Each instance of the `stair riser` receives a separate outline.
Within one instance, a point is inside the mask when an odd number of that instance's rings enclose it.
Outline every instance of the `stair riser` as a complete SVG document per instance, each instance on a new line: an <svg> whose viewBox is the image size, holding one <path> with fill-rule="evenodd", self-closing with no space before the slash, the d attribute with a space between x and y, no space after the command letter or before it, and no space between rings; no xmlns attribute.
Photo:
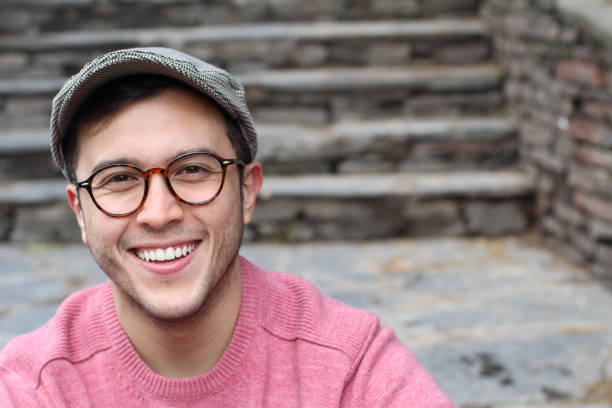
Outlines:
<svg viewBox="0 0 612 408"><path fill-rule="evenodd" d="M181 27L208 24L222 24L246 22L277 21L347 20L417 18L444 15L473 15L477 13L480 0L363 0L346 2L334 0L288 1L270 1L264 0L240 1L207 1L197 0L163 1L137 0L126 1L82 0L59 1L39 0L4 0L0 9L0 14L3 18L0 32L22 33L27 32L103 29L133 27L159 27L170 26Z"/></svg>
<svg viewBox="0 0 612 408"><path fill-rule="evenodd" d="M447 143L379 143L348 153L343 153L341 148L335 151L323 145L316 151L303 154L299 151L280 152L259 156L257 160L263 163L265 174L278 174L355 173L384 173L394 171L420 171L486 169L501 169L511 165L517 160L516 141L510 140L505 142L459 144ZM54 175L62 177L54 166L48 152L5 155L0 156L0 182L21 179L45 179Z"/></svg>
<svg viewBox="0 0 612 408"><path fill-rule="evenodd" d="M178 44L171 42L122 41L102 47L89 46L82 50L68 49L32 51L9 50L0 53L0 76L29 78L57 77L70 76L93 57L115 49L142 46L166 46L177 48L236 74L247 73L255 70L328 67L341 66L403 66L419 64L477 64L486 61L490 56L488 43L481 39L467 37L429 40L424 38L414 40L374 38L370 39L294 40L281 39L252 41L246 40L209 43L204 42L198 43Z"/></svg>
<svg viewBox="0 0 612 408"><path fill-rule="evenodd" d="M272 241L295 242L318 240L356 240L378 238L448 235L487 235L491 236L524 232L531 224L531 201L528 197L503 200L490 200L449 197L432 198L427 200L409 200L399 197L360 199L336 199L279 197L272 199L260 199L253 223L246 227L244 239L252 241ZM44 205L0 207L0 239L6 242L79 242L80 234L74 216L65 202L55 201Z"/></svg>
<svg viewBox="0 0 612 408"><path fill-rule="evenodd" d="M256 122L318 126L328 125L335 122L363 118L370 120L381 119L391 119L413 115L423 117L470 114L474 115L495 113L503 107L503 96L493 83L488 89L458 90L452 92L422 91L378 89L368 89L357 92L349 90L338 89L333 92L305 91L271 92L261 88L247 87L248 103ZM0 127L5 129L16 128L43 128L49 125L50 106L55 91L44 94L28 95L0 95Z"/></svg>

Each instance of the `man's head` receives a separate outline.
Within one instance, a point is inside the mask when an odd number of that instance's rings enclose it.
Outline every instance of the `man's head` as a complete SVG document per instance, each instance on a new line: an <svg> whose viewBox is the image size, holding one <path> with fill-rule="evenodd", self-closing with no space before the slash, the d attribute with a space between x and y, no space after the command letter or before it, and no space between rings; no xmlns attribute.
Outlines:
<svg viewBox="0 0 612 408"><path fill-rule="evenodd" d="M72 183L67 186L67 197L81 228L83 241L88 245L96 261L114 283L119 301L137 308L152 317L163 320L180 320L198 313L222 290L224 283L237 267L237 258L244 224L250 221L261 182L261 166L253 161L256 145L252 122L246 106L235 102L244 100L242 88L227 74L214 71L220 76L213 85L205 83L216 79L193 70L189 72L199 82L166 72L175 72L176 66L161 68L144 61L139 71L139 52L147 59L167 57L168 50L139 51L130 50L115 55L129 54L128 63L121 59L109 68L108 57L104 56L89 64L66 84L55 100L51 126L54 158ZM199 66L191 59L192 69ZM102 73L94 71L101 66Z"/></svg>
<svg viewBox="0 0 612 408"><path fill-rule="evenodd" d="M235 157L249 164L253 161L253 155L249 146L243 135L239 125L227 112L223 110L209 97L177 79L158 74L148 74L134 74L113 79L93 91L81 104L68 125L59 150L64 163L63 173L73 185L78 181L74 172L77 138L79 130L94 123L104 121L131 104L140 101L154 98L164 92L172 89L183 90L192 93L218 109L225 121L228 136L236 153ZM241 166L238 170L243 173Z"/></svg>

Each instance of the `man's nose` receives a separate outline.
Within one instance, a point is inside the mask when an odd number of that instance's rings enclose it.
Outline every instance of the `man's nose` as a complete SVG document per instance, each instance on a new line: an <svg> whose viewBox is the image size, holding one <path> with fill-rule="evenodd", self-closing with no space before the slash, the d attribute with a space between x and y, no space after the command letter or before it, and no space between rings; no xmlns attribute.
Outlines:
<svg viewBox="0 0 612 408"><path fill-rule="evenodd" d="M138 223L149 226L154 229L161 229L170 224L181 220L184 214L184 209L180 202L175 197L167 185L164 177L160 174L152 174L148 180L148 192L144 203L136 217Z"/></svg>

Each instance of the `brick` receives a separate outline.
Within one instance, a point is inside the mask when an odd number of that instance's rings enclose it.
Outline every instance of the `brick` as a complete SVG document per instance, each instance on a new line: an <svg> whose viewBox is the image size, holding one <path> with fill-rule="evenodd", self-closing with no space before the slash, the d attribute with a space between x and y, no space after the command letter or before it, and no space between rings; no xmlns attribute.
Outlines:
<svg viewBox="0 0 612 408"><path fill-rule="evenodd" d="M307 220L320 221L361 220L366 219L376 218L380 215L376 206L376 202L370 200L366 201L362 200L340 200L336 201L330 200L312 200L304 204L304 213Z"/></svg>
<svg viewBox="0 0 612 408"><path fill-rule="evenodd" d="M291 57L292 61L297 65L301 67L311 67L318 66L324 64L327 60L329 56L329 50L325 46L318 44L306 44L299 47L299 52L294 52Z"/></svg>
<svg viewBox="0 0 612 408"><path fill-rule="evenodd" d="M73 214L65 203L60 203L41 207L25 207L17 210L14 228L12 234L12 240L16 242L76 242L80 240L80 231Z"/></svg>
<svg viewBox="0 0 612 408"><path fill-rule="evenodd" d="M422 94L409 98L406 102L404 110L406 114L422 115L429 114L454 114L466 111L472 112L478 110L480 113L494 110L503 106L504 102L501 92L480 92L478 93L456 93L440 95L432 95Z"/></svg>
<svg viewBox="0 0 612 408"><path fill-rule="evenodd" d="M329 240L350 239L350 240L363 239L373 239L394 236L400 232L401 225L396 219L388 218L383 218L380 214L375 217L343 223L332 223L314 224L313 227L317 238Z"/></svg>
<svg viewBox="0 0 612 408"><path fill-rule="evenodd" d="M596 240L607 241L612 241L612 222L605 221L596 217L592 217L588 222L588 227L589 235Z"/></svg>
<svg viewBox="0 0 612 408"><path fill-rule="evenodd" d="M364 173L378 173L389 172L394 169L394 164L388 161L360 159L361 160L347 160L340 163L338 167L338 173L351 173L355 174Z"/></svg>
<svg viewBox="0 0 612 408"><path fill-rule="evenodd" d="M595 256L597 260L602 261L608 265L612 265L612 244L608 243L599 243L595 248Z"/></svg>
<svg viewBox="0 0 612 408"><path fill-rule="evenodd" d="M365 61L370 65L396 65L406 63L411 58L411 47L404 42L396 43L387 43L375 42L368 46L365 53Z"/></svg>
<svg viewBox="0 0 612 408"><path fill-rule="evenodd" d="M263 199L258 201L253 218L254 223L278 222L281 221L292 220L296 218L300 211L300 206L297 201L291 200L285 200L281 199L277 200L267 200Z"/></svg>
<svg viewBox="0 0 612 408"><path fill-rule="evenodd" d="M519 131L521 136L521 140L529 144L529 145L542 146L546 147L552 145L555 139L555 134L554 129L549 128L551 127L542 126L532 121L526 120L519 124Z"/></svg>
<svg viewBox="0 0 612 408"><path fill-rule="evenodd" d="M417 0L405 0L401 1L393 0L377 0L371 2L371 11L374 15L391 16L415 16L420 12L420 8Z"/></svg>
<svg viewBox="0 0 612 408"><path fill-rule="evenodd" d="M558 220L553 217L546 216L541 219L541 225L544 232L558 239L564 239L566 236L566 230L562 224Z"/></svg>
<svg viewBox="0 0 612 408"><path fill-rule="evenodd" d="M551 194L545 194L539 193L536 197L535 209L536 213L539 217L550 212L554 203L554 196Z"/></svg>
<svg viewBox="0 0 612 408"><path fill-rule="evenodd" d="M574 153L577 142L566 132L559 132L557 138L555 151L557 155L561 156L563 160L569 161Z"/></svg>
<svg viewBox="0 0 612 408"><path fill-rule="evenodd" d="M573 196L573 200L577 206L583 209L588 212L588 213L601 218L607 221L612 222L612 202L580 192L574 192Z"/></svg>
<svg viewBox="0 0 612 408"><path fill-rule="evenodd" d="M527 212L523 205L518 202L499 202L476 201L466 203L464 210L467 222L468 230L473 233L488 235L497 235L522 232L526 229L529 223Z"/></svg>
<svg viewBox="0 0 612 408"><path fill-rule="evenodd" d="M569 122L569 133L574 137L579 140L607 147L612 147L612 129L611 129L600 122L596 122L585 118L571 118Z"/></svg>
<svg viewBox="0 0 612 408"><path fill-rule="evenodd" d="M575 150L575 157L581 162L598 166L605 168L612 171L612 152L593 147L583 146L578 146Z"/></svg>
<svg viewBox="0 0 612 408"><path fill-rule="evenodd" d="M471 42L473 43L459 44L452 44L445 46L440 46L435 48L434 56L434 60L446 63L455 63L459 64L464 63L473 63L477 61L485 61L489 56L490 51L488 44L484 42Z"/></svg>
<svg viewBox="0 0 612 408"><path fill-rule="evenodd" d="M575 227L579 227L584 226L586 222L584 214L580 211L566 203L557 200L554 204L554 212L557 217L562 220L566 223L570 225ZM612 232L612 228L610 231Z"/></svg>
<svg viewBox="0 0 612 408"><path fill-rule="evenodd" d="M421 5L421 10L425 15L435 14L439 14L459 12L470 12L477 13L480 1L476 0L424 0Z"/></svg>
<svg viewBox="0 0 612 408"><path fill-rule="evenodd" d="M13 212L12 208L6 205L0 205L0 242L4 242L9 240L10 232L12 228L13 222Z"/></svg>
<svg viewBox="0 0 612 408"><path fill-rule="evenodd" d="M295 124L314 125L325 125L328 121L328 114L324 108L311 107L279 107L270 106L258 108L253 110L253 115L258 122Z"/></svg>
<svg viewBox="0 0 612 408"><path fill-rule="evenodd" d="M6 53L7 52L0 54L0 70L4 71L7 70L12 70L21 69L27 66L28 60L27 56L22 53L10 52Z"/></svg>
<svg viewBox="0 0 612 408"><path fill-rule="evenodd" d="M584 113L594 119L612 121L612 102L596 101L585 101L582 106Z"/></svg>
<svg viewBox="0 0 612 408"><path fill-rule="evenodd" d="M567 179L568 185L577 189L595 192L609 192L612 187L612 177L608 171L601 168L596 168L574 165L569 168Z"/></svg>
<svg viewBox="0 0 612 408"><path fill-rule="evenodd" d="M465 233L465 227L462 220L459 203L455 201L446 200L438 201L419 201L411 201L405 205L402 217L405 220L407 233L412 236L454 235L460 235Z"/></svg>
<svg viewBox="0 0 612 408"><path fill-rule="evenodd" d="M555 179L548 174L544 172L540 172L535 176L536 182L536 186L538 193L542 193L549 194L554 192L557 187L557 183Z"/></svg>
<svg viewBox="0 0 612 408"><path fill-rule="evenodd" d="M565 80L579 83L601 88L606 85L606 75L604 69L597 63L590 61L569 60L571 61L563 61L557 64L557 74L560 78Z"/></svg>
<svg viewBox="0 0 612 408"><path fill-rule="evenodd" d="M561 173L565 170L566 164L560 157L556 156L548 151L539 150L530 152L530 156L529 158L542 167L555 173Z"/></svg>

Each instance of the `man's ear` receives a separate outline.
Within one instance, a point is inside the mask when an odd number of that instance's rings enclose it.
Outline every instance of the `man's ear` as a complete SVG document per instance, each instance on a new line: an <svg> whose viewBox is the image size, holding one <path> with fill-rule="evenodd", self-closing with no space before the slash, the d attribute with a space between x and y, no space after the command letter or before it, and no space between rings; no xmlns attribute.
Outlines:
<svg viewBox="0 0 612 408"><path fill-rule="evenodd" d="M242 206L243 204L243 223L248 224L251 222L256 203L257 196L263 184L263 180L262 167L260 163L254 163L256 162L245 165L242 189L243 199Z"/></svg>
<svg viewBox="0 0 612 408"><path fill-rule="evenodd" d="M68 202L71 208L75 215L81 231L81 236L83 243L87 245L87 240L86 231L82 209L75 185L73 184L68 184L66 187L66 193Z"/></svg>

